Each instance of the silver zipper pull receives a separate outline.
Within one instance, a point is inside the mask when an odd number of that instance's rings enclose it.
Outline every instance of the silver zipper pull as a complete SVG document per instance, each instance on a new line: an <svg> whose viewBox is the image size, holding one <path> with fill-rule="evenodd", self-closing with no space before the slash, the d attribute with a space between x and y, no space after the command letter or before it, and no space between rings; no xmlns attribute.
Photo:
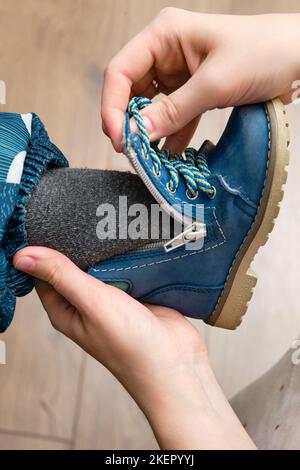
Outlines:
<svg viewBox="0 0 300 470"><path fill-rule="evenodd" d="M193 222L192 224L187 227L184 231L169 241L164 244L164 248L165 252L169 252L175 249L194 241L202 239L206 237L207 233L205 224L197 222Z"/></svg>

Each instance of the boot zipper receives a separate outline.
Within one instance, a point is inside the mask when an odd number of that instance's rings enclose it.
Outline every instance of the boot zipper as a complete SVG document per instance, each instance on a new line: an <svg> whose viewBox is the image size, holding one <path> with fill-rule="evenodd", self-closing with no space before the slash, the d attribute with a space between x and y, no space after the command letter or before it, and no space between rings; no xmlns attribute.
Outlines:
<svg viewBox="0 0 300 470"><path fill-rule="evenodd" d="M184 231L169 241L164 244L164 249L167 253L173 250L189 243L195 241L205 238L207 234L206 229L206 225L202 223L198 222L194 222L187 227Z"/></svg>

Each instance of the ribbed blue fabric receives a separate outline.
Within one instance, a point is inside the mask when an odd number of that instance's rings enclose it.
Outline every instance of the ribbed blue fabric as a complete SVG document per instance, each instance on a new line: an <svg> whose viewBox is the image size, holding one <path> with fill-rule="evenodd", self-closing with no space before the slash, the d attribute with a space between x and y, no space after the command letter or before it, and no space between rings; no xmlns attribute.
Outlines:
<svg viewBox="0 0 300 470"><path fill-rule="evenodd" d="M46 129L38 117L32 113L31 128L31 135L21 116L17 114L4 113L0 115L0 332L4 332L12 321L15 308L16 296L22 296L31 291L34 285L33 278L16 270L12 265L12 260L15 252L27 245L25 226L25 207L33 189L38 183L42 174L48 168L68 166L68 162L61 152L49 139ZM17 155L26 151L26 155L20 183L15 181L10 183L13 163Z"/></svg>

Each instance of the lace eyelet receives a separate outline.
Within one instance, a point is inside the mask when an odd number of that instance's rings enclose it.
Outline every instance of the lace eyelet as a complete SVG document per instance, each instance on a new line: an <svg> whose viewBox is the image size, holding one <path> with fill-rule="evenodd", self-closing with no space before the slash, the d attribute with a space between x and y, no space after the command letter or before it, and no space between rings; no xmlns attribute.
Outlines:
<svg viewBox="0 0 300 470"><path fill-rule="evenodd" d="M149 156L147 155L143 149L142 150L142 154L144 159L147 160L149 159Z"/></svg>
<svg viewBox="0 0 300 470"><path fill-rule="evenodd" d="M155 176L155 177L160 178L161 176L161 171L160 169L157 173L155 170L154 165L152 168L152 171Z"/></svg>
<svg viewBox="0 0 300 470"><path fill-rule="evenodd" d="M192 196L190 195L188 190L186 190L186 195L189 200L195 200L197 199L199 194L198 191L196 191L195 196Z"/></svg>
<svg viewBox="0 0 300 470"><path fill-rule="evenodd" d="M209 196L210 199L214 199L216 197L217 191L215 187L216 186L212 186L213 192L213 194Z"/></svg>
<svg viewBox="0 0 300 470"><path fill-rule="evenodd" d="M167 185L167 189L171 194L175 194L176 192L176 188L175 190L171 190L170 186L170 182L168 182Z"/></svg>

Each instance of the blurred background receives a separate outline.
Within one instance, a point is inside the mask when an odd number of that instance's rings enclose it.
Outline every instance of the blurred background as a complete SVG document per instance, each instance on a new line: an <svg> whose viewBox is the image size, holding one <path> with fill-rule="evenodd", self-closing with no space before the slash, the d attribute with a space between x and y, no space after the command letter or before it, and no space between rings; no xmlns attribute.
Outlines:
<svg viewBox="0 0 300 470"><path fill-rule="evenodd" d="M102 132L99 109L103 71L107 62L127 41L141 29L165 6L175 6L196 11L232 14L253 14L269 12L300 12L300 0L254 0L250 2L237 0L78 0L0 0L0 77L7 85L6 105L0 105L0 110L23 113L32 111L40 115L52 139L62 150L69 159L71 166L126 170L130 169L125 157L115 154L109 141ZM157 445L146 420L127 393L107 371L70 341L53 330L35 292L23 299L19 299L14 324L0 339L6 342L8 364L0 366L0 449L155 449ZM300 106L293 104L288 109L292 135L290 174L281 213L267 246L259 252L254 264L259 280L251 305L241 327L235 333L219 330L196 323L207 339L210 355L218 378L228 397L231 397L271 367L291 345L300 332L299 282L300 232L299 184L300 178ZM216 142L225 126L230 110L208 112L203 118L194 140L198 144L207 137Z"/></svg>

